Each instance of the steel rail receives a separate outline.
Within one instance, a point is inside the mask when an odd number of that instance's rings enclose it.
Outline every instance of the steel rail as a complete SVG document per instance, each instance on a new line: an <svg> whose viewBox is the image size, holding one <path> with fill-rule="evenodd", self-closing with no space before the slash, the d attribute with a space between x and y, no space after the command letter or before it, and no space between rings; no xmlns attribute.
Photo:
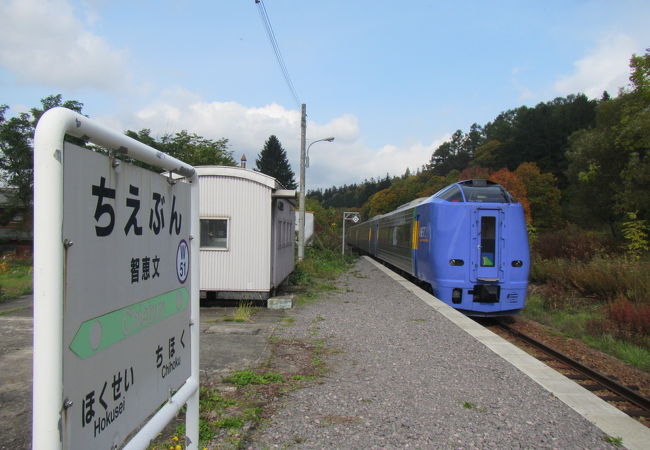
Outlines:
<svg viewBox="0 0 650 450"><path fill-rule="evenodd" d="M582 373L592 380L600 384L609 390L617 394L627 401L637 406L647 413L645 416L650 418L650 399L643 396L610 378L594 370L550 347L523 333L499 321L498 325L510 333L536 347L548 354Z"/></svg>

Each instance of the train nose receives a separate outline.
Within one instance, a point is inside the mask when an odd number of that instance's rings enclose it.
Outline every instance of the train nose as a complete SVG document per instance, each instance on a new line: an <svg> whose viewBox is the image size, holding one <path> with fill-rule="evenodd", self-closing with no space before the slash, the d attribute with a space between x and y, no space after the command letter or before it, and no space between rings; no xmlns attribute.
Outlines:
<svg viewBox="0 0 650 450"><path fill-rule="evenodd" d="M500 289L500 285L488 284L478 284L480 285L475 285L473 290L468 292L473 295L473 302L490 303L495 303L499 302Z"/></svg>

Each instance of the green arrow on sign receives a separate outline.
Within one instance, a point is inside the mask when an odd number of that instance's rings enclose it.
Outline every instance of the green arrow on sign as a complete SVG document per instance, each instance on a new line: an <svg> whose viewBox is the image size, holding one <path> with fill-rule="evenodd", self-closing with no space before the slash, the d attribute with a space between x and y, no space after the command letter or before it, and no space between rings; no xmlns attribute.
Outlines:
<svg viewBox="0 0 650 450"><path fill-rule="evenodd" d="M134 304L86 321L81 324L69 347L80 359L85 359L105 349L162 321L188 308L189 294L187 289L183 287Z"/></svg>

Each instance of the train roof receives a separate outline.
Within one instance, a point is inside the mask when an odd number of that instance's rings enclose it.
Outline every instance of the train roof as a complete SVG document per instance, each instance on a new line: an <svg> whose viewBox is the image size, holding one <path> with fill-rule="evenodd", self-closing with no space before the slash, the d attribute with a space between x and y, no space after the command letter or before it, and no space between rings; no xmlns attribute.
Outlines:
<svg viewBox="0 0 650 450"><path fill-rule="evenodd" d="M413 200L400 206L394 210L383 214L374 216L363 222L364 223L372 222L392 215L419 205L436 201L442 201L478 203L517 203L510 193L501 185L492 181L484 179L468 179L447 185L431 196L419 198ZM457 196L452 195L457 192Z"/></svg>
<svg viewBox="0 0 650 450"><path fill-rule="evenodd" d="M430 197L431 201L435 199L456 202L483 203L516 203L516 201L508 191L501 185L492 181L484 179L471 179L467 180L463 180L445 187Z"/></svg>

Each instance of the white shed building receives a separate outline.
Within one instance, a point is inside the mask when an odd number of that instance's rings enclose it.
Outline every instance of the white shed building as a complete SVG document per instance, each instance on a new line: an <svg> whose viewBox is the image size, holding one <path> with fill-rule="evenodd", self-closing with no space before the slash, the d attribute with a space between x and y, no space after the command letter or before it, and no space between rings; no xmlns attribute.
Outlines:
<svg viewBox="0 0 650 450"><path fill-rule="evenodd" d="M294 222L296 191L286 189L274 178L261 173L237 167L215 166L198 166L197 170L200 188L200 206L199 210L201 226L200 247L200 288L202 298L231 299L249 299L266 300L295 268L294 235Z"/></svg>

